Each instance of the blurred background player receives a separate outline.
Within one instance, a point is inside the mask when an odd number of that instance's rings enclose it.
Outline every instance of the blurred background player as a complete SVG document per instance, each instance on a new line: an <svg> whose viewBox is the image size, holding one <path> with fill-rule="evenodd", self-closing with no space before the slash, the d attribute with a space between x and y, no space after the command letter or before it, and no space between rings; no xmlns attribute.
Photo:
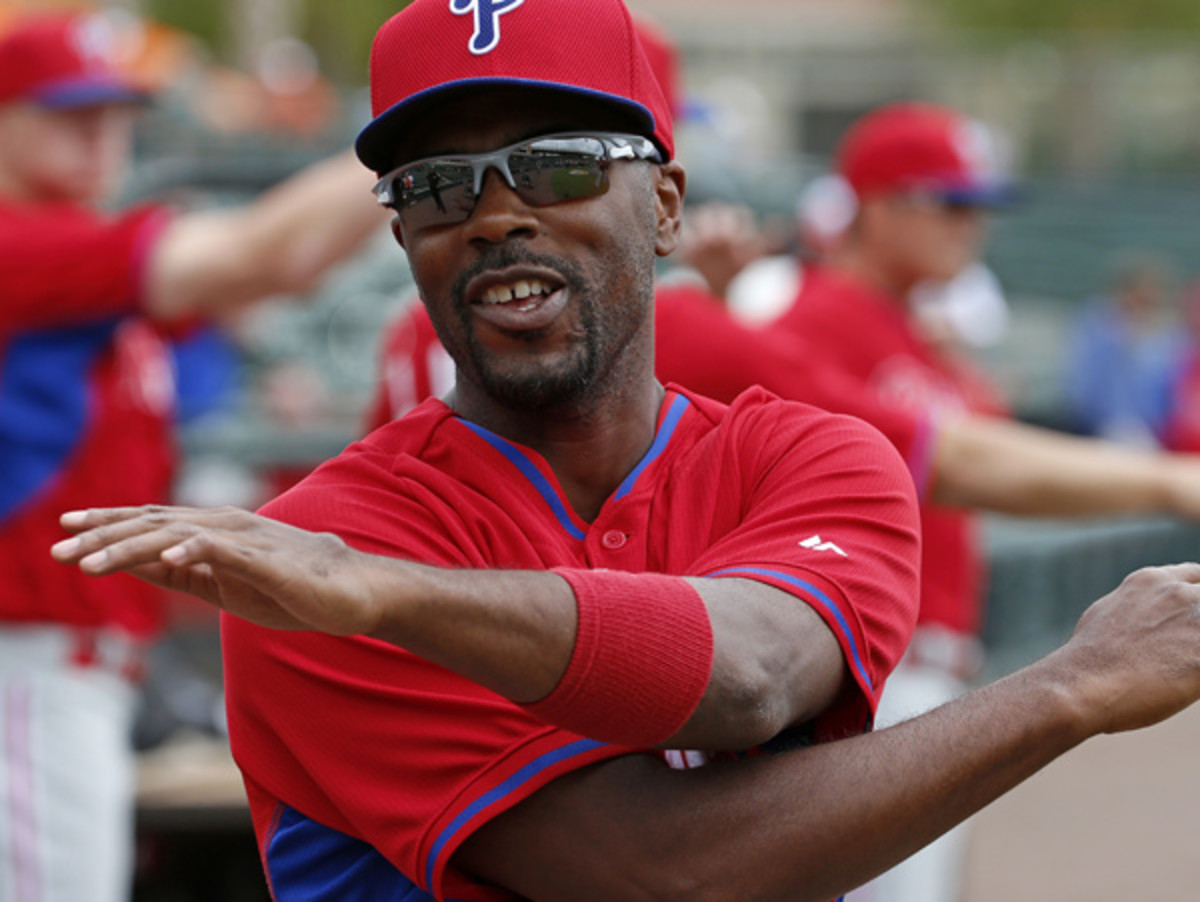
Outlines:
<svg viewBox="0 0 1200 902"><path fill-rule="evenodd" d="M130 160L135 116L148 97L113 61L111 33L98 17L56 14L14 20L0 39L0 284L4 298L0 335L0 581L5 586L0 611L0 899L114 902L127 898L131 867L132 760L129 732L142 649L163 627L158 592L124 575L98 581L81 578L48 560L43 547L61 533L56 520L63 507L123 500L167 501L173 466L174 385L163 333L184 334L196 317L228 310L273 294L303 295L330 265L354 252L384 222L369 198L370 177L349 154L313 166L244 208L182 215L149 205L116 214L102 213Z"/></svg>
<svg viewBox="0 0 1200 902"><path fill-rule="evenodd" d="M997 171L983 127L948 109L909 102L881 108L857 122L843 139L837 158L838 173L855 193L856 212L843 237L815 270L809 272L794 303L772 328L802 337L826 365L848 375L883 405L929 418L934 423L965 415L1007 415L1002 398L962 356L947 352L947 342L933 341L916 316L915 291L930 282L950 283L979 258L984 240L983 209L1005 202L1012 193ZM941 704L964 691L981 662L982 554L968 513L926 502L922 508L923 557L920 616L908 654L888 684L879 724L885 725ZM950 834L861 893L861 898L949 901L958 897L962 863L960 831Z"/></svg>

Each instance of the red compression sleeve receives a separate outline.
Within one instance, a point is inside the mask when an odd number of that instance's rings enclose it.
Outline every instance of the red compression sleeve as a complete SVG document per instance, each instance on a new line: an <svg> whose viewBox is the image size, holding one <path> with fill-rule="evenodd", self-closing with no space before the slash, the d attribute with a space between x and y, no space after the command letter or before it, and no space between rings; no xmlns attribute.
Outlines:
<svg viewBox="0 0 1200 902"><path fill-rule="evenodd" d="M578 620L576 643L569 665L557 687L545 699L523 706L540 719L593 738L634 747L658 746L676 732L693 713L708 685L713 659L713 637L707 609L695 589L679 577L600 570L553 569L571 585L577 600Z"/></svg>

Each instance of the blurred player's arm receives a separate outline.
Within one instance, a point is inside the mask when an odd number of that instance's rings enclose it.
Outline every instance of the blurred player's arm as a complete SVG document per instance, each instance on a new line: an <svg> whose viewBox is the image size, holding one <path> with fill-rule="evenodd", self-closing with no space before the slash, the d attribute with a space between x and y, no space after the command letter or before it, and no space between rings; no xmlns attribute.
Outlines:
<svg viewBox="0 0 1200 902"><path fill-rule="evenodd" d="M716 299L725 299L731 283L747 266L773 250L773 242L759 226L752 210L747 206L717 202L711 202L689 209L684 221L677 254L680 261L699 273Z"/></svg>
<svg viewBox="0 0 1200 902"><path fill-rule="evenodd" d="M459 867L534 900L777 900L823 902L857 886L911 854L1090 736L1144 727L1183 709L1200 695L1200 567L1193 564L1138 572L1087 613L1067 645L1026 669L913 720L878 732L771 757L713 765L693 771L671 771L644 757L615 759L560 779L485 826L464 844L454 861Z"/></svg>
<svg viewBox="0 0 1200 902"><path fill-rule="evenodd" d="M56 547L55 556L94 575L124 570L178 591L188 592L260 625L284 629L314 629L337 635L367 635L391 642L454 671L520 704L536 703L555 691L573 659L578 625L576 597L565 578L550 572L444 569L358 552L331 534L316 534L236 509L131 508L65 515L63 525L80 536ZM849 678L838 640L814 610L783 591L755 581L739 579L687 579L703 603L712 632L712 668L693 712L661 744L670 748L743 749L764 742L792 724L807 722L829 707ZM635 744L631 739L590 733L598 738ZM584 724L564 724L579 732L589 732Z"/></svg>
<svg viewBox="0 0 1200 902"><path fill-rule="evenodd" d="M1193 519L1200 518L1200 457L1136 449L1099 440L1082 438L1002 419L971 416L937 423L930 499L939 503L1028 516L1066 516L1169 513Z"/></svg>
<svg viewBox="0 0 1200 902"><path fill-rule="evenodd" d="M304 295L329 268L352 254L387 223L387 215L375 202L370 190L374 176L348 151L312 165L274 187L246 206L179 214L167 226L149 254L143 302L148 313L162 319L214 313L276 294Z"/></svg>

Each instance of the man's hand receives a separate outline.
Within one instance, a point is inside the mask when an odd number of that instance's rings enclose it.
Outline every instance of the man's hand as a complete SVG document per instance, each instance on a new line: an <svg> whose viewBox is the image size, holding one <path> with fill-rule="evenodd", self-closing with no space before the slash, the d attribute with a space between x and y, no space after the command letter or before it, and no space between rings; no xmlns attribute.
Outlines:
<svg viewBox="0 0 1200 902"><path fill-rule="evenodd" d="M1159 722L1184 709L1200 697L1200 563L1141 569L1127 577L1116 590L1093 604L1081 618L1070 641L1045 661L1071 666L1089 733L1130 731Z"/></svg>
<svg viewBox="0 0 1200 902"><path fill-rule="evenodd" d="M747 266L771 251L772 243L758 225L751 210L747 207L714 202L687 211L678 253L681 260L699 272L704 278L715 296L724 299L732 280Z"/></svg>
<svg viewBox="0 0 1200 902"><path fill-rule="evenodd" d="M62 526L76 536L55 544L51 555L62 563L78 565L83 572L98 576L124 571L168 589L193 594L222 609L263 626L281 629L316 630L339 635L367 634L379 624L381 606L368 589L372 557L352 550L335 535L308 532L235 508L199 509L152 506L68 512L61 517Z"/></svg>

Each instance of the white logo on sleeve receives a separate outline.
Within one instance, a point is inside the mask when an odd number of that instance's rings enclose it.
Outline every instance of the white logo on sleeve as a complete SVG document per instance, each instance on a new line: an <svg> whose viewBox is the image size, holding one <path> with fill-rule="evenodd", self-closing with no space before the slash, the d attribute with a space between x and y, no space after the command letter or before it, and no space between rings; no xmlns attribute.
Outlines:
<svg viewBox="0 0 1200 902"><path fill-rule="evenodd" d="M811 550L825 552L831 551L843 557L848 557L847 553L834 543L822 540L818 534L797 543L801 546Z"/></svg>

